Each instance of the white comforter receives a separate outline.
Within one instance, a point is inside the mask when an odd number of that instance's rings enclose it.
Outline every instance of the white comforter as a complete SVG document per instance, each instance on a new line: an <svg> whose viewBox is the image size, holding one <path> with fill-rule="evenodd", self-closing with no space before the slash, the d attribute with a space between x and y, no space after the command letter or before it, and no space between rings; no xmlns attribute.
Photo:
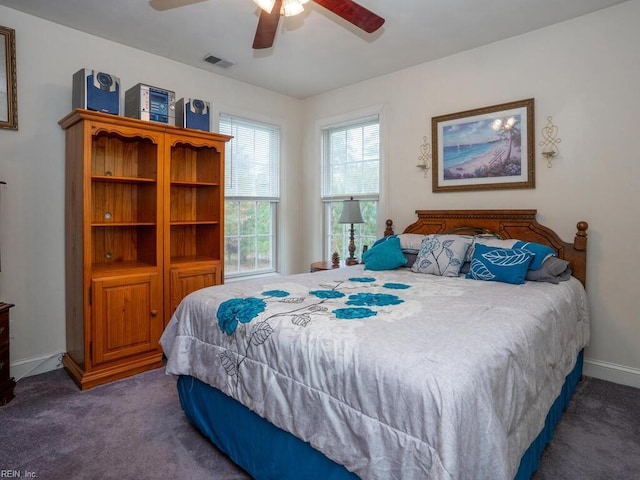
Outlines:
<svg viewBox="0 0 640 480"><path fill-rule="evenodd" d="M572 370L578 352L589 343L587 299L582 285L574 278L559 285L529 282L521 286L412 273L405 269L380 272L365 271L359 266L323 272L226 284L197 291L184 299L160 340L168 359L167 374L191 375L225 392L274 424L304 440L363 479L513 479L523 453L542 428L547 411L559 393L566 375Z"/></svg>

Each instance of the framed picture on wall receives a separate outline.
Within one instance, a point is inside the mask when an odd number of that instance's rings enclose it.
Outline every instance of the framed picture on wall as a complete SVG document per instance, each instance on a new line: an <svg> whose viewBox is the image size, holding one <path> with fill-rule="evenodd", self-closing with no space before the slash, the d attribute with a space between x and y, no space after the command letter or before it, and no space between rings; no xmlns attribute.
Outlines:
<svg viewBox="0 0 640 480"><path fill-rule="evenodd" d="M15 30L0 25L0 128L13 129L18 129L17 110L17 95L16 62Z"/></svg>
<svg viewBox="0 0 640 480"><path fill-rule="evenodd" d="M433 178L432 187L434 192L505 189L535 188L534 105L534 98L523 100L445 115L432 118L433 166L432 172Z"/></svg>

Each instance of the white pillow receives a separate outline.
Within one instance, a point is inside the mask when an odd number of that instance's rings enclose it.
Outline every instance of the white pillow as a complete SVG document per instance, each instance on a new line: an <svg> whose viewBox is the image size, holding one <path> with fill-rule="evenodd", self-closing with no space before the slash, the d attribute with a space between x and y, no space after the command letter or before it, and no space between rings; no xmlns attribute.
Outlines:
<svg viewBox="0 0 640 480"><path fill-rule="evenodd" d="M397 236L400 241L400 246L403 251L411 253L415 253L419 252L422 247L422 242L426 235L418 234L398 234Z"/></svg>
<svg viewBox="0 0 640 480"><path fill-rule="evenodd" d="M472 258L474 251L474 246L477 244L481 244L486 246L503 248L508 249L513 248L514 244L519 241L515 239L503 239L493 236L486 236L478 235L473 237L473 241L470 247L467 251L465 259L465 262L470 262Z"/></svg>

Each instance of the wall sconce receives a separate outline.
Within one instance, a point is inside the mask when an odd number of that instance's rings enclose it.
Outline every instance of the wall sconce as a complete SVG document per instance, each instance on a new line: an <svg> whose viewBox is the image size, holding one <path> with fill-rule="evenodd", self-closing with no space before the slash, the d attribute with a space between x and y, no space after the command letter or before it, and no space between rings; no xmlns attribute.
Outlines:
<svg viewBox="0 0 640 480"><path fill-rule="evenodd" d="M420 154L418 158L419 163L415 167L423 169L424 173L424 177L427 178L428 172L431 166L432 155L431 152L431 145L427 142L427 138L425 135L423 138L423 143L420 147Z"/></svg>
<svg viewBox="0 0 640 480"><path fill-rule="evenodd" d="M338 222L341 224L350 224L350 240L348 248L349 256L345 261L346 265L354 265L358 264L358 260L354 256L355 249L354 234L354 223L365 223L361 213L359 200L354 200L352 196L349 200L344 200L342 213Z"/></svg>
<svg viewBox="0 0 640 480"><path fill-rule="evenodd" d="M538 143L542 148L542 154L547 162L547 167L551 169L553 158L559 154L559 149L557 144L561 142L561 139L557 137L558 133L558 127L552 123L552 118L550 115L547 119L547 125L542 130L542 135L543 139Z"/></svg>

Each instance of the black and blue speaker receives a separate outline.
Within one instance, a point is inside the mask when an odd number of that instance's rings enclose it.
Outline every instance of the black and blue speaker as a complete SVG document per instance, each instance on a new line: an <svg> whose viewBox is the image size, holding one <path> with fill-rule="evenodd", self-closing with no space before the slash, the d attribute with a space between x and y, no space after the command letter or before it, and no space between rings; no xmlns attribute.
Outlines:
<svg viewBox="0 0 640 480"><path fill-rule="evenodd" d="M205 131L210 131L210 112L211 106L209 102L200 99L188 98L181 98L176 103L176 126L183 127Z"/></svg>
<svg viewBox="0 0 640 480"><path fill-rule="evenodd" d="M112 114L119 115L120 107L120 82L119 78L111 74L94 70L86 69L81 69L73 75L72 108L80 108Z"/></svg>

